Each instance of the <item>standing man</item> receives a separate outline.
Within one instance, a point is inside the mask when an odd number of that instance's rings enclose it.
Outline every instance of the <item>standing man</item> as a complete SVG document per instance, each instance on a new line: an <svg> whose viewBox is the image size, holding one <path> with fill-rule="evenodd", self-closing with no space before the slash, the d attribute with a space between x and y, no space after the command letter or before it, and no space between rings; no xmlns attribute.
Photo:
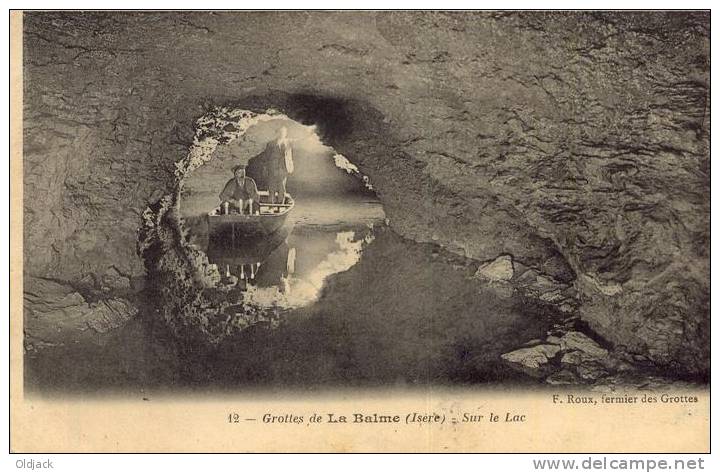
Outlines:
<svg viewBox="0 0 720 473"><path fill-rule="evenodd" d="M233 168L234 177L228 181L219 196L222 208L227 203L229 208L237 210L241 214L247 210L248 215L253 213L253 202L258 202L258 191L255 181L245 175L245 165L241 164Z"/></svg>
<svg viewBox="0 0 720 473"><path fill-rule="evenodd" d="M265 152L268 154L268 175L269 179L268 186L269 195L271 203L285 203L286 186L288 174L292 173L294 168L292 150L289 139L287 137L287 127L282 127L279 131L278 136L276 140L267 144Z"/></svg>

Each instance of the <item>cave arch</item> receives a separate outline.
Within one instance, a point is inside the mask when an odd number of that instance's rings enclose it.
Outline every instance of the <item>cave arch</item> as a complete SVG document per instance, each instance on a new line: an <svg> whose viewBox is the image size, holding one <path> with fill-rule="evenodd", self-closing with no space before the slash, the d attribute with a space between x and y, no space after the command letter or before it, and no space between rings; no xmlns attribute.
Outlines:
<svg viewBox="0 0 720 473"><path fill-rule="evenodd" d="M266 135L277 132L280 127L286 127L291 130L293 147L299 146L301 158L310 153L330 155L327 165L339 171L341 176L350 176L346 182L352 182L354 177L358 179L357 186L374 191L369 178L360 172L359 168L347 158L322 142L315 125L310 126L304 125L273 109L258 113L248 110L223 107L215 107L196 121L197 127L193 143L186 157L176 163L175 173L177 192L176 204L180 207L187 184L191 183L194 190L208 185L205 181L198 181L197 171L204 170L213 179L221 177L226 181L227 175L217 176L220 166L242 163L248 167L248 175L254 179L261 190L266 189L268 184L263 168L267 163L260 162L266 157L258 146L261 139L265 142L273 138L255 136L246 141L249 135ZM300 165L300 177L308 178L307 171ZM216 168L215 173L207 169L210 163ZM223 184L215 182L211 184L218 188ZM314 159L316 166L321 163ZM333 176L326 175L331 181ZM254 133L250 131L263 130Z"/></svg>
<svg viewBox="0 0 720 473"><path fill-rule="evenodd" d="M203 249L190 243L188 223L181 213L183 188L187 180L200 168L211 162L219 146L229 144L245 135L251 127L275 120L297 121L275 108L258 111L230 106L217 106L211 108L197 120L193 141L185 157L175 163L173 192L163 197L144 212L138 240L138 252L143 259L151 282L149 289L159 296L154 299L157 310L173 330L184 339L194 339L218 342L234 329L220 319L212 311L222 277L216 264L212 263ZM325 135L339 141L347 137L352 121L335 112L331 121L321 121L318 126L325 130ZM317 106L302 100L295 100L296 112L306 123L315 116L309 109L321 114L329 107L339 107L336 102L326 101ZM249 319L276 323L278 319L276 308L255 306L251 303L242 305ZM345 157L336 153L333 159L337 167L360 178L370 189L369 179ZM345 250L359 258L358 248L347 243ZM362 235L358 245L368 241L368 235Z"/></svg>
<svg viewBox="0 0 720 473"><path fill-rule="evenodd" d="M433 159L433 153L415 157L405 150L408 144L424 138L398 139L398 131L384 116L368 103L313 94L272 93L235 100L214 99L223 106L205 105L205 112L196 122L195 134L187 155L175 163L175 190L145 211L139 235L138 251L153 282L165 281L165 287L155 288L162 294L170 294L177 290L183 293L183 305L170 298L162 311L169 323L185 331L188 320L208 320L203 307L208 306L206 293L221 278L204 253L191 245L179 211L183 184L188 176L213 158L213 153L218 146L238 139L252 126L262 122L281 118L316 127L317 133L324 144L347 154L352 161L345 159L359 175L367 176L382 204L387 223L400 234L418 242L433 242L452 252L480 261L493 259L499 254L510 254L527 266L534 267L563 282L572 281L575 275L553 242L540 236L529 226L523 224L513 207L501 206L490 189L483 189L472 182L473 172L457 162L449 165L446 159ZM472 189L473 194L468 196L462 194L462 186Z"/></svg>

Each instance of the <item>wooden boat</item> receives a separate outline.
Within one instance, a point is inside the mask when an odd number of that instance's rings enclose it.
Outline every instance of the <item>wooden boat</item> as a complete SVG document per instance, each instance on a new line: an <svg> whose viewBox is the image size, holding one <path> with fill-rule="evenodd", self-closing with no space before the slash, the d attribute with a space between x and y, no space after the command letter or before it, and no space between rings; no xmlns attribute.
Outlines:
<svg viewBox="0 0 720 473"><path fill-rule="evenodd" d="M224 240L225 242L234 244L236 238L255 238L270 235L278 231L284 224L288 215L295 205L293 198L287 193L284 204L275 204L268 202L269 196L267 191L259 191L260 196L259 209L255 209L256 214L241 214L237 213L223 214L221 207L214 208L207 216L209 234L211 238Z"/></svg>

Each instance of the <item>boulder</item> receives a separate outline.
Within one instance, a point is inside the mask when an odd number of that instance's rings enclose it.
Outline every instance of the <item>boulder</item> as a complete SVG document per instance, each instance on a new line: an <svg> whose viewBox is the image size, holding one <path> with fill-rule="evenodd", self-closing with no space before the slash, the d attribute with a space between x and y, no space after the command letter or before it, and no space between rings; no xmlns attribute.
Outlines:
<svg viewBox="0 0 720 473"><path fill-rule="evenodd" d="M92 329L99 333L104 333L116 328L123 326L127 321L137 315L138 309L126 300L118 298L114 298L95 303L90 305L90 309L87 318L87 325Z"/></svg>
<svg viewBox="0 0 720 473"><path fill-rule="evenodd" d="M76 340L89 328L97 332L102 333L121 326L130 319L136 316L138 312L137 308L126 299L116 298L89 303L72 286L58 282L40 278L26 278L23 309L24 315L23 329L25 334L25 346L35 348L53 345L61 345Z"/></svg>
<svg viewBox="0 0 720 473"><path fill-rule="evenodd" d="M571 351L563 355L561 359L561 363L565 364L574 365L579 365L585 362L591 361L597 359L597 358L581 351Z"/></svg>
<svg viewBox="0 0 720 473"><path fill-rule="evenodd" d="M100 279L102 289L106 291L126 291L131 289L131 281L130 277L122 274L120 272L115 266L110 266Z"/></svg>
<svg viewBox="0 0 720 473"><path fill-rule="evenodd" d="M567 369L563 369L552 374L545 379L546 383L553 385L571 385L578 384L579 380L573 371Z"/></svg>
<svg viewBox="0 0 720 473"><path fill-rule="evenodd" d="M588 363L581 364L576 367L577 374L580 378L589 381L595 381L604 377L608 376L608 370L600 364L596 362L590 362Z"/></svg>
<svg viewBox="0 0 720 473"><path fill-rule="evenodd" d="M480 277L492 281L508 281L512 279L514 273L512 257L507 255L498 257L494 260L479 267L476 273L476 277Z"/></svg>
<svg viewBox="0 0 720 473"><path fill-rule="evenodd" d="M567 333L560 338L560 345L563 351L567 351L576 350L581 352L585 355L589 356L595 359L607 357L609 351L603 348L596 342L587 336L580 332L572 331Z"/></svg>
<svg viewBox="0 0 720 473"><path fill-rule="evenodd" d="M548 363L549 359L553 358L560 350L560 346L555 345L544 344L531 347L523 348L501 355L501 358L510 363L517 364L530 369L537 369Z"/></svg>

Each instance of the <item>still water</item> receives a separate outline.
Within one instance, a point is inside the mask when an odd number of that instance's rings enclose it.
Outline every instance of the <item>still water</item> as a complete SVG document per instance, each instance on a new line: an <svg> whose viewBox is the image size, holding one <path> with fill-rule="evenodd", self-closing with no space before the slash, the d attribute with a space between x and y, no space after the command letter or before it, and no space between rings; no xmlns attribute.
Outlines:
<svg viewBox="0 0 720 473"><path fill-rule="evenodd" d="M346 202L307 200L279 236L257 247L214 248L201 233L196 239L225 277L234 276L247 301L283 309L280 327L250 327L215 347L187 347L174 340L150 312L142 314L121 328L106 334L88 333L76 341L26 354L25 381L29 391L95 394L112 393L144 397L161 392L213 390L239 392L245 389L325 389L335 387L405 387L417 385L455 385L536 382L502 364L500 355L544 334L553 321L518 297L503 294L473 278L478 263L444 251L438 246L405 240L386 227L380 204L361 200Z"/></svg>

